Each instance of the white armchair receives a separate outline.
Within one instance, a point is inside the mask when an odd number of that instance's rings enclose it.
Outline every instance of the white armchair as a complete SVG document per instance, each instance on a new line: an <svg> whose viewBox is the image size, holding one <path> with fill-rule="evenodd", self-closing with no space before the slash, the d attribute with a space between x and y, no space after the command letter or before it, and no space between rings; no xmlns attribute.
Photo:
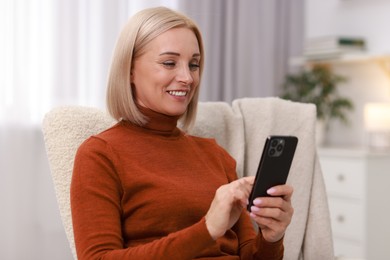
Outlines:
<svg viewBox="0 0 390 260"><path fill-rule="evenodd" d="M200 103L196 124L190 134L208 137L212 137L232 155L237 161L237 171L240 176L254 175L260 158L265 139L269 135L281 134L298 136L299 141L294 160L290 172L288 183L294 187L292 203L295 210L292 222L287 230L285 238L285 259L333 259L333 245L328 206L323 179L316 152L315 137L315 127L316 113L314 105L296 103L275 98L247 98L234 100L232 105L224 102L208 102ZM46 148L62 220L75 260L76 258L70 208L70 184L75 153L79 145L90 136L99 132L109 127L116 122L104 112L94 108L78 107L61 107L50 111L45 117L43 123L43 130Z"/></svg>

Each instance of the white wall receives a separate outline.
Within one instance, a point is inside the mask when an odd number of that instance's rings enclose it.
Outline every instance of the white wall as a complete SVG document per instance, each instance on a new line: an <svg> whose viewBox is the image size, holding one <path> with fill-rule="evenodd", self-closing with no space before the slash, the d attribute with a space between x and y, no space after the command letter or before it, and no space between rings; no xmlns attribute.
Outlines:
<svg viewBox="0 0 390 260"><path fill-rule="evenodd" d="M390 53L390 35L388 29L390 10L390 1L386 0L306 0L305 10L306 14L306 22L305 31L307 37L326 35L355 35L367 37L370 52L381 53L385 52Z"/></svg>
<svg viewBox="0 0 390 260"><path fill-rule="evenodd" d="M388 29L390 10L390 0L305 0L305 32L306 38L329 35L364 36L367 42L367 50L368 54L377 55L390 55L390 34ZM353 99L355 105L355 109L351 116L351 125L348 127L336 123L332 124L328 137L328 144L333 145L356 145L360 146L365 144L366 134L363 127L363 107L365 102L390 102L390 68L386 71L381 64L373 62L362 62L337 64L334 67L335 72L348 78L347 82L340 86L340 93L344 94Z"/></svg>

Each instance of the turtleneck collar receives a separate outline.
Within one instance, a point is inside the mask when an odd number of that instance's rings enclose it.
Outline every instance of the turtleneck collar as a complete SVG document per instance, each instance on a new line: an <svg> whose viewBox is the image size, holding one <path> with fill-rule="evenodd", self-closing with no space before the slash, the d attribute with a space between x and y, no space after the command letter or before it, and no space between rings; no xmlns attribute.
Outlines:
<svg viewBox="0 0 390 260"><path fill-rule="evenodd" d="M157 112L145 107L138 106L138 108L143 115L147 117L147 123L141 127L155 134L166 136L178 136L181 132L181 130L177 127L177 123L180 117L181 116L171 116L160 113Z"/></svg>

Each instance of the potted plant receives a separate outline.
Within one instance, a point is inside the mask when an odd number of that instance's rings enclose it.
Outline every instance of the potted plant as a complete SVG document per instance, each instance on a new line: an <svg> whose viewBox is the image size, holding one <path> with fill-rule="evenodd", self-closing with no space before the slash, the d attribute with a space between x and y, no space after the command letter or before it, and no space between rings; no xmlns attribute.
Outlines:
<svg viewBox="0 0 390 260"><path fill-rule="evenodd" d="M317 121L319 126L322 126L322 129L317 127L317 143L320 144L323 142L324 136L330 120L339 120L344 123L348 123L347 112L353 109L353 104L351 100L345 97L340 96L337 90L338 84L347 80L343 77L335 74L326 66L316 65L307 70L304 70L296 74L288 74L285 79L283 86L282 98L298 102L309 103L315 104L317 109Z"/></svg>

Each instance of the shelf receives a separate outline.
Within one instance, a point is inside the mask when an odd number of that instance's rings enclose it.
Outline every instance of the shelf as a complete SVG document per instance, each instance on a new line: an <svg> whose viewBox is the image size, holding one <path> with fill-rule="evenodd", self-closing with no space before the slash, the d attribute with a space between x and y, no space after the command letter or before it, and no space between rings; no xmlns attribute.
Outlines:
<svg viewBox="0 0 390 260"><path fill-rule="evenodd" d="M297 65L314 64L312 65L319 64L341 64L346 63L369 62L385 62L383 61L390 63L390 54L382 55L362 54L358 53L360 54L346 54L338 56L331 57L307 58L302 56L300 57L294 57L290 59L290 65Z"/></svg>
<svg viewBox="0 0 390 260"><path fill-rule="evenodd" d="M365 62L373 62L379 64L380 66L389 77L390 79L390 54L379 55L373 54L361 53L356 54L346 54L338 56L328 57L314 58L298 57L294 57L290 59L289 64L292 66L305 66L324 65L328 66L337 65L344 65L353 64Z"/></svg>

